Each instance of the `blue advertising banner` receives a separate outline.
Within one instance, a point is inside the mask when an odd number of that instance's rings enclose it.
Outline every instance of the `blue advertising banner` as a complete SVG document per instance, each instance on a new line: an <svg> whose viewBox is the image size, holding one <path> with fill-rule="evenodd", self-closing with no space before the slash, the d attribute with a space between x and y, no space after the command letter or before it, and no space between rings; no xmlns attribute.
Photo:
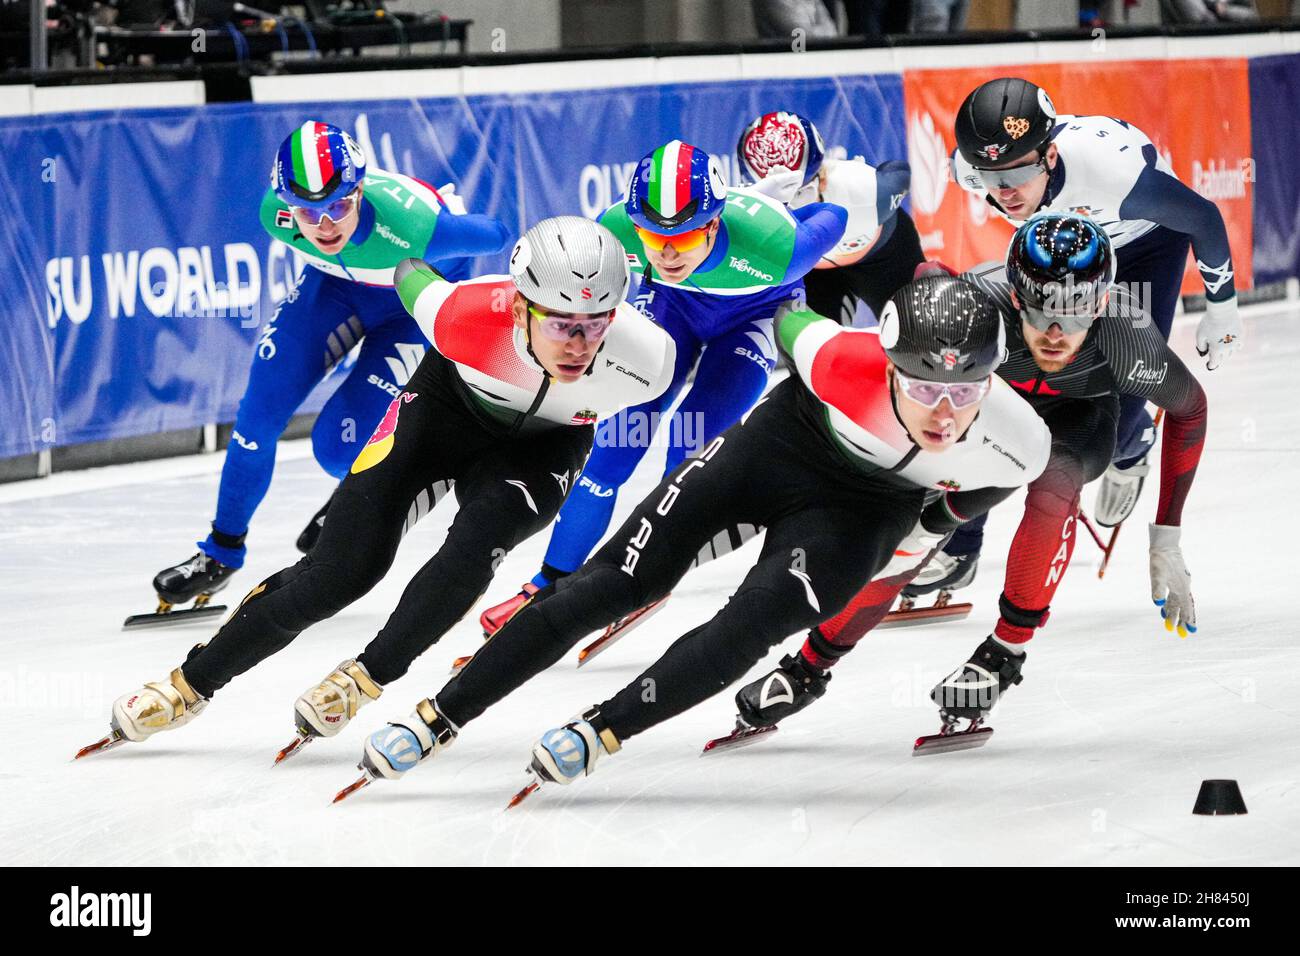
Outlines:
<svg viewBox="0 0 1300 956"><path fill-rule="evenodd" d="M22 130L0 127L0 148L5 156L17 158L10 187L0 191L0 214L5 224L0 230L0 268L4 268L0 289L0 395L0 458L28 454L50 447L57 438L54 380L54 345L45 321L45 297L40 280L40 268L48 254L39 228L49 220L53 206L39 189L27 189L22 198L14 183L50 175Z"/></svg>
<svg viewBox="0 0 1300 956"><path fill-rule="evenodd" d="M515 98L515 142L524 174L519 178L523 224L566 210L594 218L621 197L638 160L665 142L678 137L718 156L728 182L738 183L735 154L738 137L749 121L765 112L783 108L812 118L829 148L851 157L861 155L869 162L907 158L901 80L898 74L771 81L731 82L571 92Z"/></svg>
<svg viewBox="0 0 1300 956"><path fill-rule="evenodd" d="M717 154L734 182L734 148L742 126L761 112L786 108L813 117L828 144L873 162L906 157L901 76L703 83L554 93L341 103L247 104L43 116L0 120L0 148L29 165L25 175L11 177L0 211L22 229L5 229L0 245L6 276L0 295L6 326L0 396L0 457L24 454L50 447L233 420L258 334L303 267L290 250L263 232L256 217L275 149L287 134L309 117L352 130L377 167L414 176L438 186L453 181L471 211L497 216L515 234L542 217L567 213L594 216L620 197L636 160L669 138L681 137ZM505 255L476 261L475 272L504 271ZM303 407L315 410L328 394L328 382Z"/></svg>
<svg viewBox="0 0 1300 956"><path fill-rule="evenodd" d="M1300 54L1254 58L1248 64L1249 73L1252 143L1252 154L1256 164L1254 188L1254 275L1256 284L1275 282L1300 275L1300 176L1296 172L1296 158L1300 153L1300 126L1296 121L1296 103L1300 101Z"/></svg>

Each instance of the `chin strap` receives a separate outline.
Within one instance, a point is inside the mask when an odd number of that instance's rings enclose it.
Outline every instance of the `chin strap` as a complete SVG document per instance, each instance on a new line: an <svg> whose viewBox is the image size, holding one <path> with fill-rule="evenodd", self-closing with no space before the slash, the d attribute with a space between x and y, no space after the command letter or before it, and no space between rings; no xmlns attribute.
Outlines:
<svg viewBox="0 0 1300 956"><path fill-rule="evenodd" d="M897 420L915 449L919 451L920 447L912 435L909 428L903 420L898 408L897 399L897 394L894 388L892 378L888 385L890 394L891 404L891 408Z"/></svg>
<svg viewBox="0 0 1300 956"><path fill-rule="evenodd" d="M550 374L538 358L533 350L531 338L531 315L526 318L524 329L525 329L526 351L547 379L551 378Z"/></svg>
<svg viewBox="0 0 1300 956"><path fill-rule="evenodd" d="M602 341L583 375L588 376L592 375L596 367L596 360L601 354L607 342L607 338ZM606 334L608 336L608 330Z"/></svg>

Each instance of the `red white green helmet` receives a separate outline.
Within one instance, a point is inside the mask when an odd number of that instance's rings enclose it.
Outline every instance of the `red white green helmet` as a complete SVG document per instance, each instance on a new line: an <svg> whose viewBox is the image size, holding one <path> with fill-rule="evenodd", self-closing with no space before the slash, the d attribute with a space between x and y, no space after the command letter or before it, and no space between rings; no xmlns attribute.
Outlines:
<svg viewBox="0 0 1300 956"><path fill-rule="evenodd" d="M289 206L321 209L352 192L364 179L367 164L364 150L353 138L340 128L322 122L308 121L293 132L280 146L271 174L271 185L278 198Z"/></svg>
<svg viewBox="0 0 1300 956"><path fill-rule="evenodd" d="M670 236L701 228L722 214L726 199L726 186L718 161L704 150L674 139L643 158L630 181L625 199L625 210L635 225L656 234Z"/></svg>

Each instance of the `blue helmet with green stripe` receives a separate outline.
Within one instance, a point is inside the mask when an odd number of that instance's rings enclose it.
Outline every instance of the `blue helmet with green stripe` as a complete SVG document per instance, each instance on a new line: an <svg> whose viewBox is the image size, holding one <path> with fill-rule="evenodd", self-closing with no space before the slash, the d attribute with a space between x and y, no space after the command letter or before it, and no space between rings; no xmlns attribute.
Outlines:
<svg viewBox="0 0 1300 956"><path fill-rule="evenodd" d="M353 191L364 179L367 164L364 150L353 138L340 128L321 122L307 121L281 143L272 171L271 186L278 198L288 206L322 209Z"/></svg>
<svg viewBox="0 0 1300 956"><path fill-rule="evenodd" d="M701 228L722 214L727 192L719 163L704 150L674 139L644 157L630 181L625 199L625 211L636 226L659 235L672 236Z"/></svg>

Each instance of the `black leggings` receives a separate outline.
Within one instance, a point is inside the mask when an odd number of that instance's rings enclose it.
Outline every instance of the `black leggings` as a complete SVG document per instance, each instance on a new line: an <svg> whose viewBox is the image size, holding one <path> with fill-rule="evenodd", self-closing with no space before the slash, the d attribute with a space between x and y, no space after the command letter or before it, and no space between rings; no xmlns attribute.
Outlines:
<svg viewBox="0 0 1300 956"><path fill-rule="evenodd" d="M359 658L375 681L384 685L402 676L414 660L453 626L485 591L498 564L512 548L551 523L592 447L592 426L554 427L527 437L509 437L504 429L479 420L458 394L446 359L430 352L353 468L377 458L370 466L349 474L335 493L320 538L310 554L256 586L214 638L182 665L187 680L205 698L289 643L304 629L339 612L371 590L388 572L404 532L453 486L460 508L442 546L414 577L385 625Z"/></svg>
<svg viewBox="0 0 1300 956"><path fill-rule="evenodd" d="M764 525L768 531L759 559L727 604L710 621L686 634L638 678L600 707L608 727L623 740L696 705L737 680L789 635L835 615L889 559L898 543L915 525L925 498L924 490L858 474L795 409L797 383L788 379L748 416L670 474L586 565L547 590L504 626L436 697L439 710L458 727L475 718L528 679L553 664L586 635L671 591L703 547L721 531L738 524Z"/></svg>

